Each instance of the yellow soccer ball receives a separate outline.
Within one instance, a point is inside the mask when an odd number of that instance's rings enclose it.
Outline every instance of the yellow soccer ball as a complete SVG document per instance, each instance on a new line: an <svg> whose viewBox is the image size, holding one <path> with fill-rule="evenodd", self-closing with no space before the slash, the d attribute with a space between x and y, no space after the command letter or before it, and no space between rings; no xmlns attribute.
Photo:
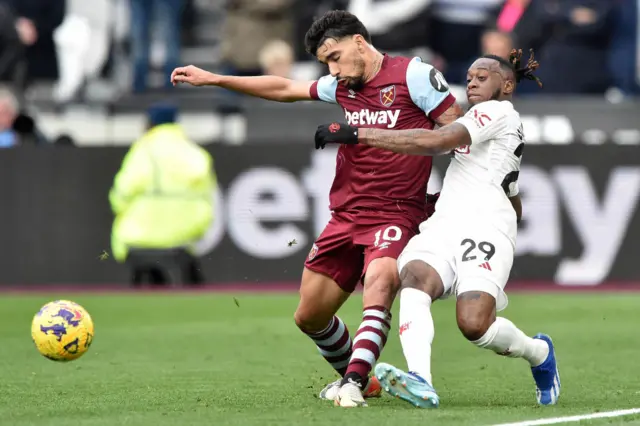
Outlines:
<svg viewBox="0 0 640 426"><path fill-rule="evenodd" d="M89 313L81 306L74 302L66 300L57 300L44 305L33 318L31 332L33 340L39 352L48 359L64 362L74 360L86 353L92 342L94 334L94 325Z"/></svg>

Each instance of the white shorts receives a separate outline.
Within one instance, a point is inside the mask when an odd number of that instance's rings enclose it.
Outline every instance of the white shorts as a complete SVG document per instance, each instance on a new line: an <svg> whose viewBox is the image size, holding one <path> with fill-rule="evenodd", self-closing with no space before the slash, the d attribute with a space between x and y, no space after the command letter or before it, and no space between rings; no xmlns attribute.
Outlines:
<svg viewBox="0 0 640 426"><path fill-rule="evenodd" d="M508 304L508 299L504 291L513 264L514 248L511 239L487 223L462 223L440 216L435 215L421 225L420 233L416 235L410 240L397 260L398 270L401 271L406 264L415 260L424 261L437 271L444 285L444 298L470 291L481 291L492 295L496 300L496 309L501 312Z"/></svg>

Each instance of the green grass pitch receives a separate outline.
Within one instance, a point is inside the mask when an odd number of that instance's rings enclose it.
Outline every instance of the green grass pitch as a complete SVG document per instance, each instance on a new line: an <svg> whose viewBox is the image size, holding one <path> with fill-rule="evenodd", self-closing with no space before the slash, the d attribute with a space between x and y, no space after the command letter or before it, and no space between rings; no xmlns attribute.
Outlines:
<svg viewBox="0 0 640 426"><path fill-rule="evenodd" d="M369 408L345 410L316 399L321 387L336 377L309 340L296 329L292 317L297 301L297 295L238 295L222 294L84 294L4 295L1 300L0 345L0 424L13 426L126 425L154 426L199 425L413 425L485 425L640 407L640 294L519 294L510 296L510 305L504 314L530 335L543 330L551 335L556 343L563 386L559 406L539 407L535 404L534 384L525 361L500 357L472 346L459 333L454 322L454 304L450 301L436 302L433 310L436 327L433 355L434 382L442 401L438 410L420 410L387 395L369 402ZM56 363L39 356L30 338L30 320L43 303L64 297L84 305L94 318L96 335L89 353L72 363ZM397 305L391 334L381 360L405 367L397 332ZM361 314L361 296L355 295L339 313L354 333ZM588 421L587 424L640 423L640 415Z"/></svg>

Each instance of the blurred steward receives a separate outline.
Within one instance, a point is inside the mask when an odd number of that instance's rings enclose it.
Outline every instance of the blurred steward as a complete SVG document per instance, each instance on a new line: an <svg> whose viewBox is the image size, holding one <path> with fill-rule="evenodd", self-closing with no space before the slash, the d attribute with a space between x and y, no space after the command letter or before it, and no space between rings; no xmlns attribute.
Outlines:
<svg viewBox="0 0 640 426"><path fill-rule="evenodd" d="M167 105L156 105L149 109L148 131L132 145L124 159L109 195L115 218L112 231L112 252L118 262L127 262L133 270L133 284L143 283L145 274L150 277L149 281L156 284L197 283L202 281L196 259L191 253L193 244L203 237L212 222L214 213L213 194L216 184L216 178L210 154L197 144L189 140L176 120L177 108Z"/></svg>

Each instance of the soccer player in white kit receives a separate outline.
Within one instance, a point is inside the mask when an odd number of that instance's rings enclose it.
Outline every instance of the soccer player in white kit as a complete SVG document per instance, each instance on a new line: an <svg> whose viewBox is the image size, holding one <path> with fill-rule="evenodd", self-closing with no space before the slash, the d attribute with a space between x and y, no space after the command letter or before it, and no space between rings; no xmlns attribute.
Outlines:
<svg viewBox="0 0 640 426"><path fill-rule="evenodd" d="M560 383L554 347L550 337L542 333L530 338L505 317L496 317L496 312L504 309L508 302L504 289L512 267L517 230L522 208L518 194L518 179L520 163L525 141L520 117L510 101L517 82L523 79L538 80L532 73L538 66L532 54L526 66L520 67L521 51L513 51L509 61L493 55L483 56L474 62L468 72L467 95L471 108L466 115L453 123L436 130L402 130L360 129L342 124L320 126L316 133L316 142L320 147L327 143L359 143L414 155L435 155L451 153L453 157L445 175L435 214L420 225L420 233L411 239L398 259L401 282L400 299L400 337L409 372L384 363L376 365L375 374L386 391L422 408L438 407L440 399L432 385L431 366L431 347L434 335L434 325L430 310L432 301L452 295L456 297L457 324L464 336L476 346L489 349L503 356L523 358L529 362L536 386L537 402L542 405L555 405L560 394Z"/></svg>

